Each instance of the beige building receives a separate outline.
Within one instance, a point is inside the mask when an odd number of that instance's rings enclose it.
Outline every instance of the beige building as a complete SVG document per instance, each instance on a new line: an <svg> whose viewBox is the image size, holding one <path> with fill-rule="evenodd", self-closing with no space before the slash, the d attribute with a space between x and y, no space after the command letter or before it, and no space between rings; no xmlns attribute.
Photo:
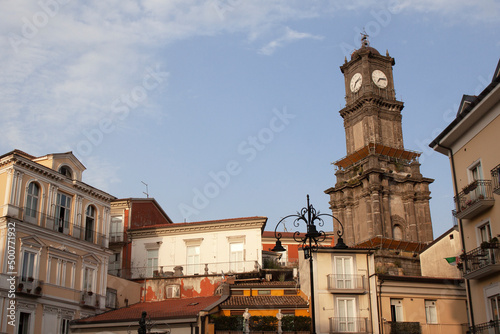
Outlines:
<svg viewBox="0 0 500 334"><path fill-rule="evenodd" d="M495 145L500 141L500 61L493 75L492 82L477 96L464 95L456 117L451 123L430 145L436 151L448 156L450 160L454 189L456 210L453 212L458 220L463 251L459 265L466 280L469 304L469 316L471 331L477 333L486 333L500 329L500 252L498 240L500 236L500 205L496 202L500 193L499 175L500 167L500 152Z"/></svg>
<svg viewBox="0 0 500 334"><path fill-rule="evenodd" d="M460 255L462 251L458 227L454 226L432 242L420 253L420 263L422 276L448 278L460 279L462 276L456 262L448 262L447 258L451 261L456 260L456 257Z"/></svg>
<svg viewBox="0 0 500 334"><path fill-rule="evenodd" d="M375 273L375 249L366 249L356 248L340 249L320 247L317 252L313 252L314 296L316 332L325 334L342 333L375 333L388 334L392 333L439 334L462 334L467 330L467 313L464 283L462 279L415 276L401 276ZM299 257L301 289L312 304L310 282L309 261Z"/></svg>
<svg viewBox="0 0 500 334"><path fill-rule="evenodd" d="M379 332L384 334L395 333L452 334L458 334L465 333L467 329L467 314L465 290L463 286L463 280L428 277L418 277L377 275L377 304L379 320L378 325Z"/></svg>
<svg viewBox="0 0 500 334"><path fill-rule="evenodd" d="M18 150L14 150L0 157L0 265L1 270L0 291L0 333L68 333L70 320L93 315L106 309L107 264L110 253L107 249L110 217L110 202L114 197L81 181L85 168L71 152L35 157Z"/></svg>

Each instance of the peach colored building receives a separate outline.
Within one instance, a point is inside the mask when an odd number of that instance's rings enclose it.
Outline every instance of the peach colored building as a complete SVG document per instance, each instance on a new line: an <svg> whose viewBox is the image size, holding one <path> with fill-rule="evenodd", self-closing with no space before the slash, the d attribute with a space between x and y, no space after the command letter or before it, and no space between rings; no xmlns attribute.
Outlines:
<svg viewBox="0 0 500 334"><path fill-rule="evenodd" d="M454 190L455 209L454 214L458 221L463 251L460 256L458 265L466 281L469 310L470 331L476 333L490 333L500 331L500 248L498 240L500 236L500 204L496 202L499 198L500 192L499 174L500 168L500 151L496 146L500 139L500 61L494 73L491 83L477 96L463 95L456 117L441 134L439 134L429 146L438 152L448 156L450 161Z"/></svg>
<svg viewBox="0 0 500 334"><path fill-rule="evenodd" d="M86 167L70 152L36 157L18 150L0 156L0 255L1 274L0 285L0 333L68 333L70 320L93 315L106 309L108 248L108 240L110 216L110 202L114 197L83 182L81 177Z"/></svg>

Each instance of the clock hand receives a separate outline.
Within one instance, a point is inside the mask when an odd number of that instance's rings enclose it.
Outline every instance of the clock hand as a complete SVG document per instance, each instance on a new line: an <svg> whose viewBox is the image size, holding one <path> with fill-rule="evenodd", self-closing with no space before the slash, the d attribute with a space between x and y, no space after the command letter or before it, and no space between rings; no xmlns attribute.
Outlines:
<svg viewBox="0 0 500 334"><path fill-rule="evenodd" d="M376 81L379 82L381 80L386 80L386 78L382 78L384 77L380 78Z"/></svg>

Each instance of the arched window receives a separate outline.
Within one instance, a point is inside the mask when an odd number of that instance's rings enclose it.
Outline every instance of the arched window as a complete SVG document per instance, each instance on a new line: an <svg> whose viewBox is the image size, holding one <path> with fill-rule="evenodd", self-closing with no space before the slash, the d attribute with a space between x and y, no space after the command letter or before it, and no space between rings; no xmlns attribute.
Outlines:
<svg viewBox="0 0 500 334"><path fill-rule="evenodd" d="M91 205L87 206L85 222L86 222L85 229L85 240L91 242L95 241L94 240L95 220L95 207Z"/></svg>
<svg viewBox="0 0 500 334"><path fill-rule="evenodd" d="M393 238L396 240L402 240L403 238L403 233L402 229L400 225L397 224L393 226Z"/></svg>
<svg viewBox="0 0 500 334"><path fill-rule="evenodd" d="M28 187L27 193L26 204L25 206L26 210L26 214L29 218L30 217L36 218L38 209L38 206L40 194L40 190L39 186L35 182L31 182Z"/></svg>
<svg viewBox="0 0 500 334"><path fill-rule="evenodd" d="M71 168L65 165L64 165L59 168L59 173L60 173L69 178L72 178L72 173L73 175Z"/></svg>

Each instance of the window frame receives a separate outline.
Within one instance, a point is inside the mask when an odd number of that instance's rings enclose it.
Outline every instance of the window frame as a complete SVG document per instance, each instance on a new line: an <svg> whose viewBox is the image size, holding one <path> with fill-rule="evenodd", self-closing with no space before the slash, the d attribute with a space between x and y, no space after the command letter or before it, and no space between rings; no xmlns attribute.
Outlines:
<svg viewBox="0 0 500 334"><path fill-rule="evenodd" d="M333 271L335 274L335 287L338 289L352 289L356 283L355 278L355 262L353 256L343 255L334 255L333 267L334 265ZM348 260L351 269L346 271L346 261ZM338 267L340 263L340 268Z"/></svg>
<svg viewBox="0 0 500 334"><path fill-rule="evenodd" d="M94 237L97 230L96 222L97 220L97 209L94 205L90 204L86 207L85 214L85 230L84 239L89 242L94 242Z"/></svg>
<svg viewBox="0 0 500 334"><path fill-rule="evenodd" d="M68 234L70 226L72 203L73 196L67 194L62 192L57 192L56 198L55 215L55 220L54 225L60 233ZM61 225L61 219L63 220Z"/></svg>
<svg viewBox="0 0 500 334"><path fill-rule="evenodd" d="M399 298L391 298L390 301L391 317L391 321L398 322L404 322L404 314L403 299ZM403 319L398 319L401 317ZM400 314L400 316L397 315Z"/></svg>
<svg viewBox="0 0 500 334"><path fill-rule="evenodd" d="M25 217L29 219L36 219L38 215L40 204L41 193L42 193L40 184L32 180L27 186L26 190L25 213ZM36 194L33 193L33 189L37 190Z"/></svg>
<svg viewBox="0 0 500 334"><path fill-rule="evenodd" d="M229 256L230 268L230 272L243 272L245 268L244 269L245 259L245 245L244 241L235 241L229 243ZM232 250L234 249L232 248L237 246L241 246L241 250Z"/></svg>
<svg viewBox="0 0 500 334"><path fill-rule="evenodd" d="M438 324L437 313L437 305L436 307L437 301L435 300L425 300L425 305L426 323L429 324Z"/></svg>

